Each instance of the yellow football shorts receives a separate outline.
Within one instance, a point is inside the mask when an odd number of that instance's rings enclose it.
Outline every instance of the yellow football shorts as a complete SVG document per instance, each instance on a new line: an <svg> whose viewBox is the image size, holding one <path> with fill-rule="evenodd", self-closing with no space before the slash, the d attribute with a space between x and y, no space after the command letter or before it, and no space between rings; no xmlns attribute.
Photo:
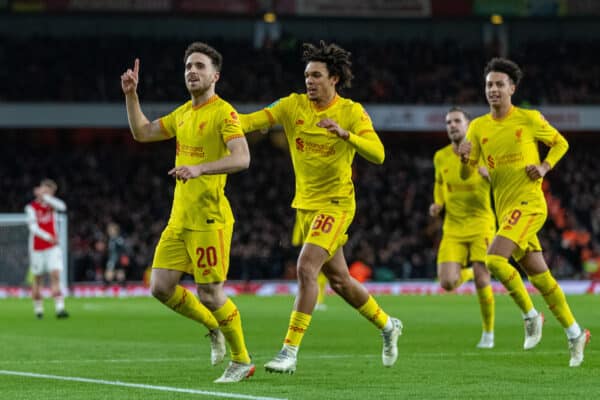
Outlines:
<svg viewBox="0 0 600 400"><path fill-rule="evenodd" d="M194 276L195 282L199 284L216 283L225 281L228 273L233 224L210 231L197 231L167 226L163 232L156 248L152 267L157 268L175 270L184 272Z"/></svg>
<svg viewBox="0 0 600 400"><path fill-rule="evenodd" d="M507 238L516 243L518 247L512 254L513 258L518 261L530 252L536 252L543 251L537 236L537 232L541 229L546 220L547 214L539 211L539 208L535 210L530 210L523 208L521 209L513 209L499 217L500 225L497 235Z"/></svg>
<svg viewBox="0 0 600 400"><path fill-rule="evenodd" d="M301 238L301 242L296 244L312 243L326 250L330 256L334 255L336 251L346 243L348 238L347 231L354 217L355 209L344 209L330 208L319 210L297 210L296 221L293 234L296 238Z"/></svg>
<svg viewBox="0 0 600 400"><path fill-rule="evenodd" d="M484 263L488 248L493 236L493 228L488 233L471 238L467 240L460 238L451 237L444 235L440 243L437 256L437 264L449 262L454 262L466 267L474 262L479 262Z"/></svg>

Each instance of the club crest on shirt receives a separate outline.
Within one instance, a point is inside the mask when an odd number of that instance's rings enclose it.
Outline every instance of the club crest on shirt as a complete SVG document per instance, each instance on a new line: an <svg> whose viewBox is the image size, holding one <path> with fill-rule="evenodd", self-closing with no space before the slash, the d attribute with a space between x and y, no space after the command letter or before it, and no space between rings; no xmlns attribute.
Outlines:
<svg viewBox="0 0 600 400"><path fill-rule="evenodd" d="M203 131L207 123L207 121L202 121L199 125L199 133L201 136L204 132Z"/></svg>
<svg viewBox="0 0 600 400"><path fill-rule="evenodd" d="M482 138L482 144L486 144L488 142L488 138L487 137L483 137L485 138Z"/></svg>
<svg viewBox="0 0 600 400"><path fill-rule="evenodd" d="M515 131L516 141L517 142L521 142L522 134L523 130L524 129L520 128L519 129Z"/></svg>
<svg viewBox="0 0 600 400"><path fill-rule="evenodd" d="M495 161L493 157L494 156L489 155L487 158L487 164L490 169L496 168L495 167Z"/></svg>
<svg viewBox="0 0 600 400"><path fill-rule="evenodd" d="M301 152L304 152L304 141L300 138L296 138L295 142L296 146L296 149Z"/></svg>

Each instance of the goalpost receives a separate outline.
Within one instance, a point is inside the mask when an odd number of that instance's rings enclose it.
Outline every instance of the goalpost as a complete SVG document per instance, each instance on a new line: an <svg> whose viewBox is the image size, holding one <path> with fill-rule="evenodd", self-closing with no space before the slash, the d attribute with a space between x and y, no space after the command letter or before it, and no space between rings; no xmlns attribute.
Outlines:
<svg viewBox="0 0 600 400"><path fill-rule="evenodd" d="M27 218L25 213L0 213L0 284L12 286L20 286L26 283L29 270L29 232L27 224ZM67 214L61 213L57 213L58 218L57 223L59 239L59 244L63 254L63 268L61 274L61 287L66 295L68 288L68 219Z"/></svg>

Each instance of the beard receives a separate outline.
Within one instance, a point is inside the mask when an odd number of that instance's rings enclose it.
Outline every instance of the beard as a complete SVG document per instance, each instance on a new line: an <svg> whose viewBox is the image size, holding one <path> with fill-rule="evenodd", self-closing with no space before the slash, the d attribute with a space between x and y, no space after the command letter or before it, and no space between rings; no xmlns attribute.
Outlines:
<svg viewBox="0 0 600 400"><path fill-rule="evenodd" d="M187 87L188 91L191 95L196 97L201 96L207 92L210 88L212 84L204 84L200 82L198 82L195 86L191 87L188 85Z"/></svg>

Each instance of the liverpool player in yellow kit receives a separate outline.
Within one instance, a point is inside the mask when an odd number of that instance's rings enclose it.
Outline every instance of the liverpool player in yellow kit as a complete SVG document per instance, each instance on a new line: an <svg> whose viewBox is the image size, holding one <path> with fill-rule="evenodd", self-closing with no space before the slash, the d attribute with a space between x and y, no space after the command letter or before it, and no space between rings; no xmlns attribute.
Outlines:
<svg viewBox="0 0 600 400"><path fill-rule="evenodd" d="M459 145L464 141L469 122L467 114L461 108L451 108L446 116L446 130L451 143L435 153L434 158L435 179L434 188L434 202L430 207L430 215L437 216L444 210L443 236L439 247L437 261L440 284L447 291L454 290L473 275L480 305L483 332L477 348L494 348L494 297L490 282L490 274L484 263L487 250L495 231L495 218L491 206L489 175L483 166L466 180L461 177L461 164L458 152Z"/></svg>
<svg viewBox="0 0 600 400"><path fill-rule="evenodd" d="M232 360L221 377L214 382L236 382L252 375L255 370L245 345L240 314L236 306L225 294L223 286L228 271L230 247L234 220L232 212L224 193L227 174L248 168L250 159L248 147L238 116L234 108L215 94L215 85L219 78L222 61L220 53L204 43L194 42L186 49L184 60L185 68L184 77L191 99L166 116L150 122L142 112L136 90L139 72L139 60L135 59L135 66L121 76L122 89L125 95L129 125L135 140L145 143L176 138L176 152L175 167L168 173L177 179L170 218L157 246L153 262L151 289L153 296L173 310L206 326L211 338L211 361L214 366L222 361L226 352L225 339L229 342ZM199 298L178 284L184 273L193 274Z"/></svg>
<svg viewBox="0 0 600 400"><path fill-rule="evenodd" d="M360 104L339 96L336 88L349 87L352 79L350 53L336 45L320 42L320 45L304 44L304 53L306 94L292 94L277 101L261 111L241 116L244 133L280 124L284 127L295 173L296 191L292 205L297 211L297 220L300 225L302 245L297 264L299 290L290 319L289 325L282 349L274 359L265 364L266 371L292 374L296 368L297 352L304 334L310 323L318 292L317 276L321 270L327 277L333 290L340 295L380 330L383 338L382 363L391 367L397 359L397 341L402 329L401 321L387 315L363 286L350 276L342 247L347 240L347 230L355 214L355 199L351 165L356 152L372 163L381 164L385 157L383 145L374 130L369 116Z"/></svg>
<svg viewBox="0 0 600 400"><path fill-rule="evenodd" d="M467 134L467 140L460 147L459 151L464 162L461 171L464 177L472 173L479 160L483 160L489 170L499 228L486 256L486 264L491 273L503 284L521 310L525 321L525 349L534 348L542 338L543 316L536 311L517 270L509 264L508 259L512 256L524 270L566 332L570 353L570 367L577 367L583 363L585 346L590 337L589 331L581 329L573 316L562 289L552 275L544 259L537 235L547 217L547 208L541 185L543 177L560 159L568 149L568 143L560 133L546 121L539 111L522 109L512 105L512 97L522 75L520 68L512 61L500 58L490 60L485 69L485 91L491 112L472 121ZM541 162L537 146L539 141L550 147L545 160Z"/></svg>

